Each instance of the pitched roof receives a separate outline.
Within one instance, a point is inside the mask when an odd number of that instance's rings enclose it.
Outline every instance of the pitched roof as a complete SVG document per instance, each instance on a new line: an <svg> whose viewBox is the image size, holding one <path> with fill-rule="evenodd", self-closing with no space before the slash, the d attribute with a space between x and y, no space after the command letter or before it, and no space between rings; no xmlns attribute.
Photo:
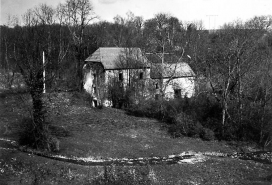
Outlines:
<svg viewBox="0 0 272 185"><path fill-rule="evenodd" d="M141 68L150 67L148 66L146 57L142 55L140 48L129 48L109 47L100 47L91 55L84 61L89 62L101 62L104 67L104 69L118 69L136 68Z"/></svg>
<svg viewBox="0 0 272 185"><path fill-rule="evenodd" d="M175 78L190 77L194 77L195 75L195 74L191 68L187 63L183 62L179 62L177 63L163 63L165 64L158 63L152 64L151 67L150 77L153 79L166 78Z"/></svg>
<svg viewBox="0 0 272 185"><path fill-rule="evenodd" d="M171 54L165 54L164 57L164 62L167 63L177 63L179 61L179 57L175 56L177 55ZM158 56L162 54L159 53L157 54L148 54L147 57L148 60L153 63L161 63L161 61L162 59Z"/></svg>

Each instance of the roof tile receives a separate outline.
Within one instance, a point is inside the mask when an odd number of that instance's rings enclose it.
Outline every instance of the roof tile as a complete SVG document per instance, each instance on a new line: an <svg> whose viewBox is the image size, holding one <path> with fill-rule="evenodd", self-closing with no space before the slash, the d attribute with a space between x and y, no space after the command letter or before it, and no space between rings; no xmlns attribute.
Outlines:
<svg viewBox="0 0 272 185"><path fill-rule="evenodd" d="M129 48L109 47L100 47L91 55L84 61L89 62L101 62L105 69L115 69L134 68L139 68L150 67L148 66L146 57L142 55L140 48Z"/></svg>

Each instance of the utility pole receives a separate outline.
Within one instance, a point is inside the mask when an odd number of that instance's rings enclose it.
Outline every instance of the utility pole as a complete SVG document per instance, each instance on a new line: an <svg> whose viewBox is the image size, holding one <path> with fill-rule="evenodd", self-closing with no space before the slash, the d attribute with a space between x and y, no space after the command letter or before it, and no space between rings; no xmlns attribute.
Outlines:
<svg viewBox="0 0 272 185"><path fill-rule="evenodd" d="M43 50L43 93L46 93L45 84L45 54Z"/></svg>
<svg viewBox="0 0 272 185"><path fill-rule="evenodd" d="M216 23L216 19L218 15L206 15L209 19L209 30L211 30L211 18L215 19L214 20L213 30L215 30Z"/></svg>

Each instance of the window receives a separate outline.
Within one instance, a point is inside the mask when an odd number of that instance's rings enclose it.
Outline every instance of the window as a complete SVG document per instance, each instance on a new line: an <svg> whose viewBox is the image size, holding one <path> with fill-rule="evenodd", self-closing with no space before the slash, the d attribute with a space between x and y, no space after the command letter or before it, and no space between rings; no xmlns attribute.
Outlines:
<svg viewBox="0 0 272 185"><path fill-rule="evenodd" d="M159 89L158 83L156 83L156 89Z"/></svg>
<svg viewBox="0 0 272 185"><path fill-rule="evenodd" d="M174 89L174 98L181 98L181 89Z"/></svg>
<svg viewBox="0 0 272 185"><path fill-rule="evenodd" d="M123 73L119 73L119 81L123 81Z"/></svg>
<svg viewBox="0 0 272 185"><path fill-rule="evenodd" d="M139 79L143 79L143 72L140 72L139 77Z"/></svg>

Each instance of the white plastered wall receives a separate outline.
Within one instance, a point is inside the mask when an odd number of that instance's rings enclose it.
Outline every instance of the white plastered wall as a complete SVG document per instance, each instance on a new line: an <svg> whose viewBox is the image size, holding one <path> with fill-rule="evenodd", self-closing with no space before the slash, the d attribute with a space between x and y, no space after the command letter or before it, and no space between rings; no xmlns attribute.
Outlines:
<svg viewBox="0 0 272 185"><path fill-rule="evenodd" d="M91 70L89 72L85 73L84 82L84 88L86 91L87 92L90 94L93 94L93 83L94 77Z"/></svg>
<svg viewBox="0 0 272 185"><path fill-rule="evenodd" d="M123 83L126 87L129 82L129 77L130 79L132 75L133 76L137 78L140 74L142 71L143 73L143 79L149 79L150 77L150 70L149 68L147 69L129 69L111 70L106 70L105 73L105 84L109 83L109 80L115 78L117 79L115 80L119 80L119 74L122 73L123 77Z"/></svg>
<svg viewBox="0 0 272 185"><path fill-rule="evenodd" d="M181 96L183 97L187 96L189 98L193 96L194 94L195 89L195 85L194 78L192 77L186 77L188 78L183 78L167 79L163 79L163 83L164 85L163 89L165 89L165 98L168 99L173 99L175 94L174 91L176 89L181 89Z"/></svg>
<svg viewBox="0 0 272 185"><path fill-rule="evenodd" d="M186 96L190 98L194 95L195 89L195 84L194 77L186 77L188 78L183 78L167 79L163 79L163 83L164 87L163 87L165 94L165 98L168 99L173 99L175 94L175 89L181 89L181 95L182 97ZM155 84L159 82L159 80L154 80L150 79L150 69L134 69L128 70L125 69L121 70L105 70L105 73L102 74L105 75L105 81L104 85L109 85L111 79L116 78L114 79L119 80L119 73L123 73L123 81L124 87L126 87L128 83L129 79L129 73L132 73L137 76L138 75L142 72L143 72L143 80L144 80L149 83L153 81L154 89L155 91ZM93 87L94 77L93 72L90 68L89 70L85 72L84 88L89 94L93 96L94 95L93 91ZM152 89L146 89L145 93L147 98L148 97L153 98L152 94L149 94L152 92L146 92ZM108 102L109 101L105 99L103 103L103 104L106 102L105 106L108 106L112 104Z"/></svg>

